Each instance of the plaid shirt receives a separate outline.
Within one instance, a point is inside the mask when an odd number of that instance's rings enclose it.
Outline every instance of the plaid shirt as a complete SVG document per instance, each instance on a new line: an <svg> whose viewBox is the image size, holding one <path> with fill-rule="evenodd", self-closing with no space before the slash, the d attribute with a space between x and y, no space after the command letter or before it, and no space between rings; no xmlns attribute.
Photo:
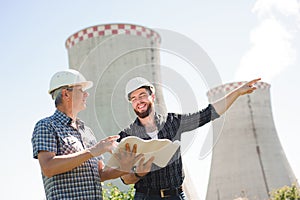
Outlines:
<svg viewBox="0 0 300 200"><path fill-rule="evenodd" d="M192 114L180 114L168 113L168 115L164 117L160 115L156 114L155 115L156 124L159 130L158 135L159 139L165 138L173 141L181 139L181 133L193 130L219 117L214 108L210 103L207 108ZM170 161L166 167L160 168L153 164L150 172L136 183L135 186L136 189L144 189L144 190L149 188L158 190L168 188L176 188L183 184L184 177L184 173L182 167L182 160L180 151L180 147ZM151 139L147 133L144 127L137 118L129 127L120 132L119 135L121 136L119 140L128 136L136 136L146 140Z"/></svg>
<svg viewBox="0 0 300 200"><path fill-rule="evenodd" d="M56 109L54 115L39 121L35 126L32 137L33 156L36 160L39 151L44 151L53 152L57 155L65 155L77 152L94 145L97 141L90 128L86 127L82 121L77 120L78 130L74 129L71 125L70 126L72 119ZM101 185L99 172L98 169L98 162L101 157L96 158L92 158L75 168L67 172L53 176L49 178L42 174L44 187L47 199L52 200L60 200L64 199L71 200L97 200L102 199Z"/></svg>

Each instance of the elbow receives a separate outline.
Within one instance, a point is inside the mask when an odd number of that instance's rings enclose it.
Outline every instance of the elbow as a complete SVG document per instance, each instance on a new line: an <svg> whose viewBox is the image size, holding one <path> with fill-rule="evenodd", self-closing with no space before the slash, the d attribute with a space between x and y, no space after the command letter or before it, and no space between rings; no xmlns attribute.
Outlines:
<svg viewBox="0 0 300 200"><path fill-rule="evenodd" d="M55 154L50 152L42 151L41 150L38 154L38 158L41 170L43 175L49 178L53 177L57 172L56 173L55 168L58 168L53 160L54 160Z"/></svg>
<svg viewBox="0 0 300 200"><path fill-rule="evenodd" d="M54 176L55 174L53 170L49 167L45 166L46 167L42 167L42 169L41 169L44 176L47 176L45 177L50 178Z"/></svg>

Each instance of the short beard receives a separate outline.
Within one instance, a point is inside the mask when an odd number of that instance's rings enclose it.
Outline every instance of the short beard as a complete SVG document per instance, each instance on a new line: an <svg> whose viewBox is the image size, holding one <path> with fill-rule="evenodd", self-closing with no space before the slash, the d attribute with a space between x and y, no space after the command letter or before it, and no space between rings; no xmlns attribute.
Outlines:
<svg viewBox="0 0 300 200"><path fill-rule="evenodd" d="M141 113L134 109L134 111L138 117L143 119L144 118L148 117L152 111L152 104L151 102L148 106L147 110L145 112Z"/></svg>

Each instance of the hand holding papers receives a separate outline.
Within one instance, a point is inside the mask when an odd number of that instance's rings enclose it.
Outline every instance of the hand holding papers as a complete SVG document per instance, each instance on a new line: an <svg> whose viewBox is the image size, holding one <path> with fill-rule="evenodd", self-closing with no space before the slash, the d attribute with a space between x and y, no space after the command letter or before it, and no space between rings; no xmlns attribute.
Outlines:
<svg viewBox="0 0 300 200"><path fill-rule="evenodd" d="M117 147L113 152L114 153L119 151L125 151L125 144L128 143L131 147L135 144L137 144L137 154L143 154L145 158L145 162L146 161L153 156L155 157L153 163L160 167L165 167L168 163L174 154L177 150L180 144L181 143L177 140L173 142L167 139L162 139L144 140L140 138L134 136L130 136L121 140L121 141ZM111 167L119 167L119 163L118 162L114 156L111 156L111 157L108 162L107 165Z"/></svg>

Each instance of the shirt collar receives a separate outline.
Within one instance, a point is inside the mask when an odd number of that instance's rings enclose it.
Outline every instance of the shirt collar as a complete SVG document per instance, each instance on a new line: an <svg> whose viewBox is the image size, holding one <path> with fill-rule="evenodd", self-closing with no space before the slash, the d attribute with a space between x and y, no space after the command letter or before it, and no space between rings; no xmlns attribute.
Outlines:
<svg viewBox="0 0 300 200"><path fill-rule="evenodd" d="M72 118L71 118L64 113L58 110L56 110L54 114L54 119L60 122L64 125L70 125L72 121ZM82 120L81 122L81 120L77 118L76 120L76 124L78 124L78 126L82 128L83 126L84 128L84 124Z"/></svg>

